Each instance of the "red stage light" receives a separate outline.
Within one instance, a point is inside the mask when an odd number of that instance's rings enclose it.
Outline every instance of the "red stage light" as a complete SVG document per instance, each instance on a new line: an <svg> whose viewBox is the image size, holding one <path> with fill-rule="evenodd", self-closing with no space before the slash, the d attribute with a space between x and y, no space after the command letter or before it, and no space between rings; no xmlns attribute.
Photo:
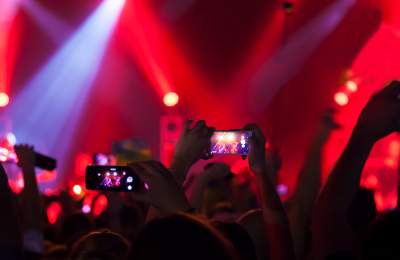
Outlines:
<svg viewBox="0 0 400 260"><path fill-rule="evenodd" d="M163 101L166 106L171 107L176 106L179 101L179 96L174 92L169 92L164 95Z"/></svg>
<svg viewBox="0 0 400 260"><path fill-rule="evenodd" d="M2 92L0 92L0 107L4 107L8 105L9 101L9 97L6 93Z"/></svg>
<svg viewBox="0 0 400 260"><path fill-rule="evenodd" d="M106 196L104 195L100 195L97 199L94 204L93 212L94 216L98 216L100 215L107 209L108 205L108 200Z"/></svg>
<svg viewBox="0 0 400 260"><path fill-rule="evenodd" d="M47 211L47 217L50 224L55 224L57 221L60 214L62 210L61 204L58 202L51 202L46 211Z"/></svg>
<svg viewBox="0 0 400 260"><path fill-rule="evenodd" d="M345 106L349 103L349 99L347 95L346 94L342 92L339 92L335 94L334 99L337 104L341 106Z"/></svg>
<svg viewBox="0 0 400 260"><path fill-rule="evenodd" d="M73 188L73 193L76 195L81 195L82 191L82 187L79 185L74 185Z"/></svg>
<svg viewBox="0 0 400 260"><path fill-rule="evenodd" d="M346 84L347 90L353 93L357 91L358 90L358 86L356 82L351 80L347 81Z"/></svg>

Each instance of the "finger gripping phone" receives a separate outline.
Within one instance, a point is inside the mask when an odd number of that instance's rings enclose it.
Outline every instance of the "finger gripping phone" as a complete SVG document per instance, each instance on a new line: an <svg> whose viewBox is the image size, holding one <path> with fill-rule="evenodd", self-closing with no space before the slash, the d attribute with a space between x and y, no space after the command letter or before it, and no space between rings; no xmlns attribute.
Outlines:
<svg viewBox="0 0 400 260"><path fill-rule="evenodd" d="M211 149L210 153L213 155L239 155L246 156L249 152L249 140L252 134L252 131L236 130L219 130L214 132L213 136L211 138Z"/></svg>
<svg viewBox="0 0 400 260"><path fill-rule="evenodd" d="M126 166L97 166L91 165L86 167L86 176L85 180L86 184L86 189L91 190L107 191L124 192L134 192L139 189L140 181L138 177L132 170L132 169Z"/></svg>

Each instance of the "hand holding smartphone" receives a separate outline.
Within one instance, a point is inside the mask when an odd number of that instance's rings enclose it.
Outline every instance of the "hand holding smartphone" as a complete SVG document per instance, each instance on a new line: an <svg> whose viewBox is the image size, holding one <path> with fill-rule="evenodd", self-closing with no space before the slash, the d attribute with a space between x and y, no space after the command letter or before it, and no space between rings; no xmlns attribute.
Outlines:
<svg viewBox="0 0 400 260"><path fill-rule="evenodd" d="M95 166L91 165L86 167L86 188L89 190L114 191L117 192L134 192L139 190L140 186L140 181L139 177L135 174L131 168L126 166Z"/></svg>

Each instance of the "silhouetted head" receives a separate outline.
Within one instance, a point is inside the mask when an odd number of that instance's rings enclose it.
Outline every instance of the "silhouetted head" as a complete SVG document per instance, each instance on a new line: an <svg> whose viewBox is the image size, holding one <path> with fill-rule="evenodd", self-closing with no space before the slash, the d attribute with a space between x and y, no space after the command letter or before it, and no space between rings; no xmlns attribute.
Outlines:
<svg viewBox="0 0 400 260"><path fill-rule="evenodd" d="M131 256L131 260L159 260L164 259L185 260L189 259L193 260L216 259L220 260L237 259L234 248L230 242L226 239L204 219L185 214L175 214L168 217L154 220L148 223L140 233L137 239L133 245Z"/></svg>
<svg viewBox="0 0 400 260"><path fill-rule="evenodd" d="M246 230L248 234L251 238L257 255L257 259L262 260L268 260L269 258L267 254L268 250L266 240L264 219L263 218L263 214L261 209L255 209L249 211L244 214L238 219L238 223Z"/></svg>
<svg viewBox="0 0 400 260"><path fill-rule="evenodd" d="M73 246L69 258L71 260L122 260L126 259L129 251L129 245L127 241L121 236L115 233L106 230L106 231L97 232L93 232L84 236L77 241Z"/></svg>
<svg viewBox="0 0 400 260"><path fill-rule="evenodd" d="M400 259L400 211L393 211L384 214L376 219L377 220L372 223L369 229L365 240L363 246L363 251L364 259L369 260L385 260Z"/></svg>
<svg viewBox="0 0 400 260"><path fill-rule="evenodd" d="M120 213L120 219L121 233L127 238L131 240L133 240L137 235L137 234L141 228L144 224L146 219L146 216L143 210L139 206L133 205L125 205L121 208Z"/></svg>
<svg viewBox="0 0 400 260"><path fill-rule="evenodd" d="M236 223L230 223L218 221L212 221L211 223L213 227L214 227L230 241L236 250L238 254L240 259L247 260L257 260L255 249L253 242L251 238L247 232L240 224Z"/></svg>
<svg viewBox="0 0 400 260"><path fill-rule="evenodd" d="M93 229L93 225L91 221L88 216L82 213L77 213L72 215L71 215L66 218L62 225L62 238L64 242L70 245L83 235L88 233L89 232Z"/></svg>
<svg viewBox="0 0 400 260"><path fill-rule="evenodd" d="M48 249L47 249L45 253L41 259L44 260L62 260L66 259L68 255L68 251L65 245L53 245Z"/></svg>

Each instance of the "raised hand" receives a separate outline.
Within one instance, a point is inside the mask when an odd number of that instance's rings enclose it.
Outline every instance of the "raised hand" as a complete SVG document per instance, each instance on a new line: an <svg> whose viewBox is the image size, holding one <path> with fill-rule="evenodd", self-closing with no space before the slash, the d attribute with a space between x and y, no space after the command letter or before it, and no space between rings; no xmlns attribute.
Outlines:
<svg viewBox="0 0 400 260"><path fill-rule="evenodd" d="M133 163L128 166L139 176L144 188L140 191L130 194L131 198L138 201L148 203L165 212L187 211L191 208L181 187L179 186L171 172L160 163L155 161L148 161L144 162Z"/></svg>
<svg viewBox="0 0 400 260"><path fill-rule="evenodd" d="M35 154L33 146L32 146L24 144L20 145L15 145L14 149L16 153L18 160L18 164L21 168L28 167L34 167L35 165Z"/></svg>
<svg viewBox="0 0 400 260"><path fill-rule="evenodd" d="M340 252L350 252L354 247L353 233L348 222L348 217L347 213L352 202L358 191L363 168L376 141L400 129L400 81L393 81L382 90L373 96L366 105L360 115L351 137L344 151L334 167L324 188L318 197L314 212L313 222L312 220L313 254L316 259L326 259L327 256Z"/></svg>
<svg viewBox="0 0 400 260"><path fill-rule="evenodd" d="M369 141L374 142L388 135L393 132L400 130L400 81L393 81L379 92L372 97L364 108L358 119L354 134L366 139Z"/></svg>
<svg viewBox="0 0 400 260"><path fill-rule="evenodd" d="M244 129L252 132L252 135L250 139L250 148L248 156L249 166L256 177L257 188L261 198L260 203L263 212L264 222L268 231L266 234L267 242L266 240L267 248L271 249L268 252L270 259L288 260L295 259L290 229L285 210L276 191L275 186L271 179L270 168L266 162L265 142L265 138L258 126L254 124L249 124Z"/></svg>
<svg viewBox="0 0 400 260"><path fill-rule="evenodd" d="M244 129L252 132L252 136L250 138L249 144L250 144L248 157L249 163L250 168L256 176L260 174L265 173L267 170L266 158L265 145L266 142L265 138L263 134L257 125L253 124L249 124L244 127Z"/></svg>
<svg viewBox="0 0 400 260"><path fill-rule="evenodd" d="M184 130L175 148L175 151L171 169L174 173L178 182L183 183L186 177L187 172L194 163L201 159L207 159L211 144L210 138L214 132L214 128L207 126L203 120L197 122L192 129L191 126L193 121L189 120L185 124Z"/></svg>

